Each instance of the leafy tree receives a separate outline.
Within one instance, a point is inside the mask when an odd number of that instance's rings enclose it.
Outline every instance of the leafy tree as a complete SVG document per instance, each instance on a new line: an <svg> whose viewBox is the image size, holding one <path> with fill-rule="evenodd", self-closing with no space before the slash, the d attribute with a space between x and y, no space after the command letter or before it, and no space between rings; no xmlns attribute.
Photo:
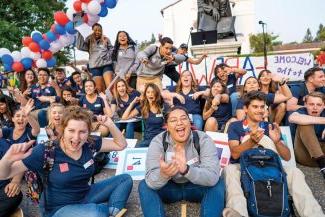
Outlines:
<svg viewBox="0 0 325 217"><path fill-rule="evenodd" d="M153 33L152 32L151 38L150 40L146 40L136 44L138 44L138 46L139 50L143 50L144 49L148 46L155 43L156 41L156 39Z"/></svg>
<svg viewBox="0 0 325 217"><path fill-rule="evenodd" d="M321 25L320 23L319 27L318 32L317 30L316 36L314 40L315 41L319 42L320 41L325 41L325 28L322 23Z"/></svg>
<svg viewBox="0 0 325 217"><path fill-rule="evenodd" d="M308 28L304 37L303 40L304 43L312 42L313 41L313 37L311 32L309 28Z"/></svg>
<svg viewBox="0 0 325 217"><path fill-rule="evenodd" d="M0 8L0 47L5 47L12 51L15 50L20 50L22 46L21 39L25 36L29 36L33 30L37 30L43 33L47 32L50 28L54 21L53 15L55 11L59 11L64 9L66 0L0 0L0 5L2 5ZM68 49L63 50L56 55L58 57L58 64L67 62L70 57Z"/></svg>
<svg viewBox="0 0 325 217"><path fill-rule="evenodd" d="M249 37L250 45L253 52L254 53L260 53L264 51L264 37L263 33L262 33L255 34L251 34ZM268 51L272 51L273 50L273 46L280 45L282 44L282 42L277 40L279 36L272 33L270 34L266 33L265 35L266 39L266 46Z"/></svg>

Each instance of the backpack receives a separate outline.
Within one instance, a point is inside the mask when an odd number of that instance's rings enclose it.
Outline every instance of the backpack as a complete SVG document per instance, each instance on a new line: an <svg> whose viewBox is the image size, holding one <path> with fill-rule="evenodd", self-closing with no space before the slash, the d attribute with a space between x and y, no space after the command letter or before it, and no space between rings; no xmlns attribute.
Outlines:
<svg viewBox="0 0 325 217"><path fill-rule="evenodd" d="M157 51L158 50L158 46L155 46L155 49L153 53L152 53L148 56L148 60L150 60L154 55Z"/></svg>
<svg viewBox="0 0 325 217"><path fill-rule="evenodd" d="M260 148L256 148L247 150L241 154L240 158L241 176L241 183L244 194L247 200L248 212L251 217L266 217L271 216L286 217L290 216L290 210L288 189L286 177L286 173L284 172L279 155L270 149Z"/></svg>
<svg viewBox="0 0 325 217"><path fill-rule="evenodd" d="M193 140L194 146L198 153L199 156L200 154L200 148L199 139L198 132L196 131L192 131L193 135ZM168 144L166 140L167 136L167 132L166 130L163 134L163 144L164 152L166 152L168 148Z"/></svg>

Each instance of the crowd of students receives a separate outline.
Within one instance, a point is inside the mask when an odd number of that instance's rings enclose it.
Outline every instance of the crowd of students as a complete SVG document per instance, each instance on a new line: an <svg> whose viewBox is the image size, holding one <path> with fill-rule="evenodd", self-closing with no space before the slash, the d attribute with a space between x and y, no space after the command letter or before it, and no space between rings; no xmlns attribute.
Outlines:
<svg viewBox="0 0 325 217"><path fill-rule="evenodd" d="M170 203L181 200L201 202L201 216L248 216L246 200L240 185L240 174L238 160L242 152L261 145L274 150L283 160L289 160L293 154L299 164L310 166L318 166L325 179L325 137L324 94L325 76L322 68L314 67L305 72L305 81L289 87L287 79L280 78L268 70L261 71L258 77L248 77L242 87L238 87L238 78L246 74L246 70L230 67L222 63L215 67L213 80L205 88L198 85L191 71L187 70L178 73L175 68L180 63L200 64L207 54L198 59L188 58L186 44L182 44L179 49L175 49L172 40L167 37L160 37L160 45L150 45L142 51L138 50L135 43L126 31L118 32L114 46L102 33L102 25L94 24L92 35L85 39L78 33L77 47L89 53L89 69L77 70L67 77L63 69L57 68L51 71L46 68L31 69L20 74L20 87L8 87L11 96L0 93L0 216L9 216L18 207L22 197L20 188L24 172L29 170L45 174L44 163L45 145L33 144L40 131L40 127L44 128L49 138L55 145L55 156L52 169L49 173L48 182L41 198L40 211L43 216L52 217L75 216L114 216L125 207L132 188L132 178L128 175L115 176L91 185L88 184L94 170L93 152L106 152L123 150L126 146L126 138L135 138L136 121L127 121L139 116L143 123L143 139L137 143L136 147L148 147L145 179L139 184L139 195L144 216L165 216L162 202ZM322 209L305 182L303 173L297 168L286 168L288 185L297 210L300 216L324 216ZM216 148L213 141L204 131L227 132L231 156L231 163L220 177L220 166ZM294 138L294 153L290 152L282 140L279 125L290 125ZM163 89L162 81L163 73L167 75L177 82L176 86ZM101 136L90 136L91 132L98 132ZM114 140L101 139L108 136Z"/></svg>

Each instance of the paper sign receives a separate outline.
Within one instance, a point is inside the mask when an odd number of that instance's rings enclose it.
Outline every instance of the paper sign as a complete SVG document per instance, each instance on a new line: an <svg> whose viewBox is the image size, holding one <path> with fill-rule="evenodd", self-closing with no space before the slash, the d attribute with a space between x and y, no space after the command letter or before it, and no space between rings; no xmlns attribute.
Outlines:
<svg viewBox="0 0 325 217"><path fill-rule="evenodd" d="M128 148L118 153L120 154L120 159L124 159L119 161L117 166L116 175L123 174L129 174L132 178L134 180L140 180L144 179L145 175L145 164L148 148Z"/></svg>
<svg viewBox="0 0 325 217"><path fill-rule="evenodd" d="M84 23L80 25L75 28L82 36L84 39L85 40L88 36L92 34L93 32L91 28L91 27Z"/></svg>
<svg viewBox="0 0 325 217"><path fill-rule="evenodd" d="M37 144L45 142L49 140L49 139L46 132L45 128L40 128L40 132L37 137Z"/></svg>

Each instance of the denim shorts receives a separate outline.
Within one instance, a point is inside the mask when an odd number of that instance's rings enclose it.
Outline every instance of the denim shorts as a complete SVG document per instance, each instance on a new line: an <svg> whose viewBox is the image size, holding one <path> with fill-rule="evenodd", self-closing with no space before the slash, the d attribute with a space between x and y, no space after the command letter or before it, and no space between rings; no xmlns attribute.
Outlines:
<svg viewBox="0 0 325 217"><path fill-rule="evenodd" d="M103 76L104 73L110 72L110 73L114 72L113 66L114 65L110 64L108 65L107 65L95 68L90 68L90 73L91 73L93 77L99 76Z"/></svg>

